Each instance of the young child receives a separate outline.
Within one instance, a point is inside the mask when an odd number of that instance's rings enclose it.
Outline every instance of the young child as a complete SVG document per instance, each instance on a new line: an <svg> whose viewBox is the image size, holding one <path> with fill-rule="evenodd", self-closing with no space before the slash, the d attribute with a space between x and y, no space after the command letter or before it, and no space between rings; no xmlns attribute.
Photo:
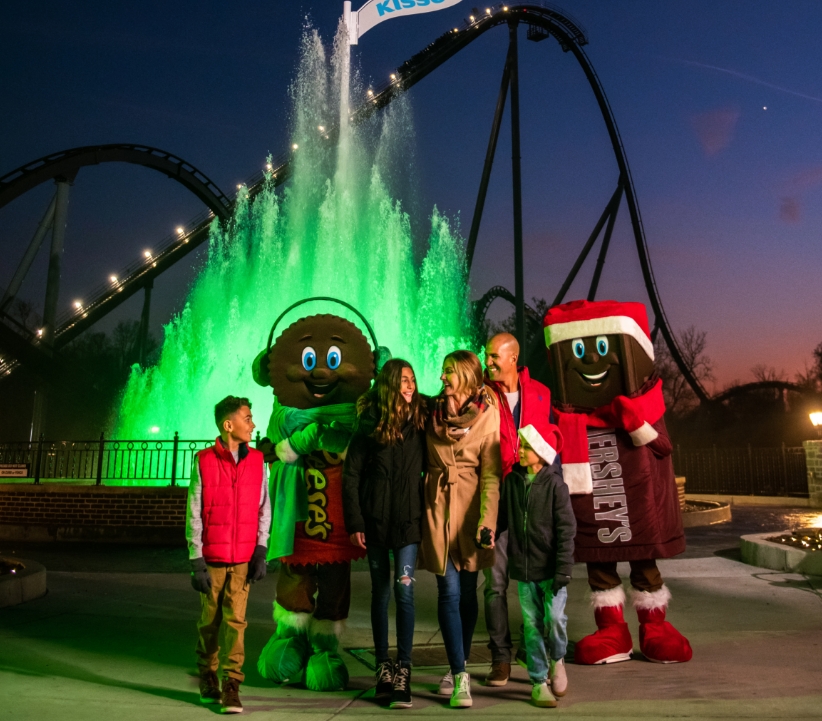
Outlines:
<svg viewBox="0 0 822 721"><path fill-rule="evenodd" d="M561 443L558 429L553 424L532 424L520 429L519 465L515 465L502 484L499 531L508 528L508 560L510 577L518 581L518 591L523 617L528 674L533 685L531 697L534 704L540 707L556 707L556 696L565 695L567 680L563 661L567 647L567 618L564 612L573 564L573 553L576 524L567 487L563 481L559 464L554 462ZM550 627L548 651L544 639L545 623Z"/></svg>
<svg viewBox="0 0 822 721"><path fill-rule="evenodd" d="M249 447L255 425L252 419L251 404L247 398L228 396L215 406L215 420L220 433L214 445L196 453L188 493L186 530L193 588L200 592L202 609L198 625L199 637L196 650L200 681L200 701L205 704L221 703L221 713L239 713L243 711L238 691L243 679L245 616L250 582L261 580L266 575L266 555L271 523L267 468L261 452ZM218 683L218 659L222 672L222 689Z"/></svg>

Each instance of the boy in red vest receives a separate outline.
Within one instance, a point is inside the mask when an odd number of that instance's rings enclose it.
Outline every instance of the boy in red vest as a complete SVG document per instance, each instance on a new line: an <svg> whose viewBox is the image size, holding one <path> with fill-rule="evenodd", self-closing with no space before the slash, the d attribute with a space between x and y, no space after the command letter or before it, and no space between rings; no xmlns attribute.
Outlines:
<svg viewBox="0 0 822 721"><path fill-rule="evenodd" d="M271 513L268 489L268 472L261 452L249 447L255 425L252 419L251 404L247 398L228 396L215 406L215 420L220 432L214 445L196 453L188 494L186 531L191 567L191 584L201 595L202 612L198 624L199 637L196 649L200 679L200 701L205 704L221 703L221 713L239 713L243 711L238 691L243 675L245 616L250 582L261 580L266 574L266 555L271 523ZM222 689L218 683L217 669L222 666Z"/></svg>

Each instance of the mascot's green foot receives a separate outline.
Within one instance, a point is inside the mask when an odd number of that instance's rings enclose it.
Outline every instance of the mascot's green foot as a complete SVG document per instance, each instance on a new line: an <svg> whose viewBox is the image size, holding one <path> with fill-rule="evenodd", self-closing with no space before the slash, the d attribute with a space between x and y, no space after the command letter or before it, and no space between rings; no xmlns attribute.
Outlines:
<svg viewBox="0 0 822 721"><path fill-rule="evenodd" d="M305 684L310 690L327 692L345 690L349 679L349 675L344 662L338 652L339 648L339 641L344 625L342 621L333 621L312 619L309 629L309 635L313 652L308 662L305 674Z"/></svg>
<svg viewBox="0 0 822 721"><path fill-rule="evenodd" d="M262 651L257 664L259 673L265 678L277 684L298 684L304 682L306 665L311 653L311 646L308 639L307 631L311 617L305 613L288 612L275 602L274 607L274 618L277 623L277 629Z"/></svg>

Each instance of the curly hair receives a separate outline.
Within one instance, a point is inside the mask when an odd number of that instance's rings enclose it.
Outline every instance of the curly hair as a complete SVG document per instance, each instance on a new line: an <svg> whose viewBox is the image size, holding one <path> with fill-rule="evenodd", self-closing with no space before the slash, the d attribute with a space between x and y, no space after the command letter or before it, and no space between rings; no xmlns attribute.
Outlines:
<svg viewBox="0 0 822 721"><path fill-rule="evenodd" d="M361 415L368 409L372 409L376 418L376 424L370 435L381 445L390 445L402 440L402 428L409 419L417 429L423 430L428 414L428 407L415 387L411 403L407 403L401 394L402 371L407 368L413 372L412 365L403 359L395 358L387 361L378 374L371 390L359 398L356 411Z"/></svg>
<svg viewBox="0 0 822 721"><path fill-rule="evenodd" d="M221 431L223 422L237 411L244 406L251 408L251 403L248 398L230 395L220 401L215 406L215 421L217 426Z"/></svg>

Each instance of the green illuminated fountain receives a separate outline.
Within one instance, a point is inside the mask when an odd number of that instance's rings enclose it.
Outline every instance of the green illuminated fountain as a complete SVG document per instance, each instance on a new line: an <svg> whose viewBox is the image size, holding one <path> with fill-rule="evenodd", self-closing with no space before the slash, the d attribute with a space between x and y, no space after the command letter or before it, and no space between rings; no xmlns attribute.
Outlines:
<svg viewBox="0 0 822 721"><path fill-rule="evenodd" d="M265 429L272 404L271 390L254 385L250 363L265 345L273 320L291 303L310 296L329 295L353 304L371 321L380 343L413 363L422 391L436 393L442 358L450 349L471 347L471 330L463 242L444 216L433 210L427 244L416 263L409 217L388 190L398 146L410 135L410 114L404 100L359 129L341 133L340 142L331 148L322 140L322 130L339 118L342 52L327 53L315 30L304 32L298 71L293 85L292 142L295 147L291 179L284 191L268 187L251 201L245 189L240 189L231 229L223 231L216 221L211 231L206 264L191 288L183 311L167 325L158 365L144 370L134 367L116 417L115 436L124 440L154 437L169 438L178 430L181 438L204 439L217 435L212 418L214 403L229 393L251 397L257 426ZM337 305L314 303L299 307L280 324L279 332L302 315L327 312L343 315L362 328L361 321Z"/></svg>

